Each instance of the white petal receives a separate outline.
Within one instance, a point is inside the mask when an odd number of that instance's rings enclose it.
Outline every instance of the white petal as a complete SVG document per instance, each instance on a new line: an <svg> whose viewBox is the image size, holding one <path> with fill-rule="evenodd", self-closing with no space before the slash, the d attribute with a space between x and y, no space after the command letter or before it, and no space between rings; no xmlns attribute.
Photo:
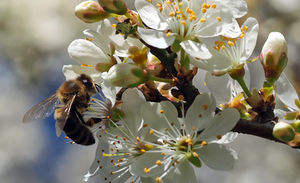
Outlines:
<svg viewBox="0 0 300 183"><path fill-rule="evenodd" d="M276 94L279 99L283 103L289 107L293 110L298 110L298 108L295 104L295 99L297 99L299 98L297 94L295 89L288 79L284 73L282 73L278 80L277 80L275 84L275 88Z"/></svg>
<svg viewBox="0 0 300 183"><path fill-rule="evenodd" d="M139 32L141 38L148 44L155 47L159 48L164 49L168 47L174 42L175 38L176 37L172 36L167 37L165 32L162 32L150 29L138 28L138 32Z"/></svg>
<svg viewBox="0 0 300 183"><path fill-rule="evenodd" d="M98 144L95 154L95 158L90 167L87 174L85 175L84 176L84 181L88 181L88 179L96 175L100 174L104 176L105 174L105 172L100 171L99 168L101 166L105 167L106 166L109 164L109 161L105 160L102 155L103 151L109 149L109 145L107 140L105 140L106 138L102 140L99 141Z"/></svg>
<svg viewBox="0 0 300 183"><path fill-rule="evenodd" d="M216 115L213 120L208 123L210 123L208 127L204 129L204 130L198 137L198 139L203 140L217 139L216 138L216 136L221 135L221 136L232 130L240 118L240 116L239 112L235 109L231 108L227 108L217 114Z"/></svg>
<svg viewBox="0 0 300 183"><path fill-rule="evenodd" d="M205 93L197 96L188 110L185 117L186 122L185 120L186 129L187 133L192 135L195 129L198 131L206 127L208 121L209 122L212 118L212 114L213 116L216 107L216 103L215 99L212 95Z"/></svg>
<svg viewBox="0 0 300 183"><path fill-rule="evenodd" d="M236 18L240 18L247 14L248 9L247 6L247 2L243 0L219 0L217 1L221 3L223 8L225 8L230 9L235 19Z"/></svg>
<svg viewBox="0 0 300 183"><path fill-rule="evenodd" d="M136 0L135 2L135 6L137 10L139 15L144 23L149 27L153 29L160 30L166 30L168 29L168 25L157 8L152 4L144 0Z"/></svg>
<svg viewBox="0 0 300 183"><path fill-rule="evenodd" d="M137 135L137 133L142 124L142 119L140 113L140 106L144 103L146 102L144 96L140 91L135 88L131 88L133 89L128 89L123 93L122 98L123 103L121 108L124 113L124 115L123 120L127 127L130 129L134 136L135 138Z"/></svg>
<svg viewBox="0 0 300 183"><path fill-rule="evenodd" d="M230 132L226 133L226 134L222 136L222 138L214 141L211 143L223 144L227 144L232 142L238 137L238 133L236 132Z"/></svg>
<svg viewBox="0 0 300 183"><path fill-rule="evenodd" d="M156 165L156 161L158 160L163 161L164 157L161 153L157 152L158 153L146 153L135 158L130 166L130 172L135 175L145 177L154 177L164 172L164 164L160 166L157 166L150 171L149 173L145 173L144 170L144 168L150 168Z"/></svg>
<svg viewBox="0 0 300 183"><path fill-rule="evenodd" d="M241 32L239 27L235 19L234 19L231 11L227 9L218 8L218 4L216 9L209 9L207 13L206 14L206 22L202 23L199 28L199 31L195 33L200 39L204 37L214 37L220 35L224 35L224 34L229 37L237 37ZM221 17L223 19L219 22L217 19L217 17Z"/></svg>
<svg viewBox="0 0 300 183"><path fill-rule="evenodd" d="M261 61L257 61L247 64L249 67L251 81L250 79L250 88L251 90L255 88L257 89L262 88L265 77L263 68L260 62Z"/></svg>
<svg viewBox="0 0 300 183"><path fill-rule="evenodd" d="M90 76L96 84L101 84L103 81L101 74L93 67L84 67L77 65L64 65L62 71L66 78L66 80L70 80L75 79L81 74L85 74Z"/></svg>
<svg viewBox="0 0 300 183"><path fill-rule="evenodd" d="M110 58L105 55L102 50L93 43L90 41L82 39L79 39L75 40L69 45L68 50L70 57L80 64L96 65L98 63L108 63L110 62Z"/></svg>
<svg viewBox="0 0 300 183"><path fill-rule="evenodd" d="M237 158L237 153L233 150L223 145L219 144L208 144L208 145L196 150L201 160L209 167L213 169L220 170L228 170L232 169L235 163L235 161Z"/></svg>
<svg viewBox="0 0 300 183"><path fill-rule="evenodd" d="M170 172L169 175L166 176L165 181L165 182L169 183L196 183L197 181L196 177L195 172L192 166L187 160L183 160L178 166L179 167L176 167L174 171Z"/></svg>
<svg viewBox="0 0 300 183"><path fill-rule="evenodd" d="M218 105L219 104L224 104L229 102L232 98L232 82L230 77L228 76L230 75L225 75L217 77L212 75L211 73L207 72L205 79L206 84L210 91L215 97Z"/></svg>
<svg viewBox="0 0 300 183"><path fill-rule="evenodd" d="M180 129L180 122L178 120L178 112L175 106L171 102L167 101L163 101L160 103L165 115L168 120L169 121L173 123L175 128Z"/></svg>
<svg viewBox="0 0 300 183"><path fill-rule="evenodd" d="M180 43L181 46L185 51L186 52L192 56L195 57L202 59L210 59L212 56L208 49L206 48L205 44L201 43L199 43L189 40L187 40Z"/></svg>
<svg viewBox="0 0 300 183"><path fill-rule="evenodd" d="M259 27L258 23L256 19L252 17L249 17L244 23L242 27L247 26L248 26L248 29L245 33L245 37L242 39L238 39L238 43L241 48L240 48L242 51L241 56L241 60L243 60L245 61L251 56L256 45L257 38L259 29Z"/></svg>

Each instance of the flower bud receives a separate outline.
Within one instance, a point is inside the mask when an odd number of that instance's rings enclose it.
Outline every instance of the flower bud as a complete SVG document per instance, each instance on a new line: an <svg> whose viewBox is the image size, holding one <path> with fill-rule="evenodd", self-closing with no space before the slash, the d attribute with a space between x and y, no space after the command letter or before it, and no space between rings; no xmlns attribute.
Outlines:
<svg viewBox="0 0 300 183"><path fill-rule="evenodd" d="M264 45L262 49L261 56L261 62L263 66L265 73L266 80L270 82L272 84L277 80L284 69L286 67L288 59L287 56L287 45L286 41L284 37L281 33L277 32L274 32L270 33L267 40Z"/></svg>
<svg viewBox="0 0 300 183"><path fill-rule="evenodd" d="M125 2L123 1L125 0L98 0L98 1L105 10L105 11L116 14L121 15L123 15L127 13L127 7Z"/></svg>
<svg viewBox="0 0 300 183"><path fill-rule="evenodd" d="M106 12L105 12L103 8L97 2L93 1L85 1L76 6L75 11L75 15L80 19L87 23L92 23L100 21L108 17L110 15Z"/></svg>
<svg viewBox="0 0 300 183"><path fill-rule="evenodd" d="M297 120L295 121L291 124L293 128L294 128L297 133L300 133L300 120Z"/></svg>
<svg viewBox="0 0 300 183"><path fill-rule="evenodd" d="M285 122L278 122L280 123L276 123L273 129L273 136L277 139L284 142L288 142L294 139L295 135L294 128L289 124Z"/></svg>
<svg viewBox="0 0 300 183"><path fill-rule="evenodd" d="M111 67L106 76L105 79L109 81L112 85L116 86L125 87L132 87L137 86L137 85L142 83L142 82L147 80L147 74L144 73L143 70L135 65L126 63L119 63L121 64L117 64Z"/></svg>

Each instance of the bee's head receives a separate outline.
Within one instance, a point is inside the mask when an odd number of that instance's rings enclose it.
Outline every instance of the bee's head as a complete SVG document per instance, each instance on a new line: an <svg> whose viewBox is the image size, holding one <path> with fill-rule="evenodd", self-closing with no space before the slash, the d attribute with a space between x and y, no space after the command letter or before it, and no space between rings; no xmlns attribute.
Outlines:
<svg viewBox="0 0 300 183"><path fill-rule="evenodd" d="M85 74L82 74L76 79L83 83L89 95L94 95L96 93L96 89L95 84L91 78L91 77Z"/></svg>

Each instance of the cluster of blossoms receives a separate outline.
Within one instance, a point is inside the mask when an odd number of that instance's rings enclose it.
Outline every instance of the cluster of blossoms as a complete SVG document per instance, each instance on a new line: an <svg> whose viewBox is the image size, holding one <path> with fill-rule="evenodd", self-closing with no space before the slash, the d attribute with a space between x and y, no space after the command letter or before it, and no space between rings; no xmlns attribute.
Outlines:
<svg viewBox="0 0 300 183"><path fill-rule="evenodd" d="M73 65L64 65L63 70L67 80L74 79L83 73L89 75L97 85L101 87L101 99L93 98L83 116L85 120L96 118L103 119L100 127L93 131L98 145L94 161L84 179L99 175L98 178L105 182L141 182L145 183L158 182L175 183L184 182L197 183L196 174L203 162L208 167L219 170L228 170L232 168L237 157L235 151L225 145L233 141L237 135L235 127L244 119L262 126L267 123L274 127L271 131L276 139L291 146L299 147L300 143L300 104L297 94L283 72L287 62L287 45L282 33L271 32L260 54L261 65L258 61L259 57L251 57L255 48L259 30L258 21L254 18L250 17L240 26L237 20L247 14L247 5L245 0L135 0L135 11L128 9L124 0L83 1L75 9L76 16L87 23L99 23L98 30L83 30L85 38L75 40L68 46L68 52L71 58L77 62Z"/></svg>

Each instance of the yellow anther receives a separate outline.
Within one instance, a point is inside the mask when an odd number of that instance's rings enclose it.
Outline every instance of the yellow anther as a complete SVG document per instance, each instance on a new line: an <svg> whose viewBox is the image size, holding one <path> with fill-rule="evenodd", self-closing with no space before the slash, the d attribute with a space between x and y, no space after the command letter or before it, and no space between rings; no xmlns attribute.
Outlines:
<svg viewBox="0 0 300 183"><path fill-rule="evenodd" d="M203 3L202 6L202 8L206 8L206 3Z"/></svg>
<svg viewBox="0 0 300 183"><path fill-rule="evenodd" d="M182 14L182 10L178 10L177 12L176 10L176 14Z"/></svg>
<svg viewBox="0 0 300 183"><path fill-rule="evenodd" d="M172 33L171 32L167 32L166 36L169 37L170 37Z"/></svg>
<svg viewBox="0 0 300 183"><path fill-rule="evenodd" d="M75 144L75 142L73 141L71 141L70 144Z"/></svg>
<svg viewBox="0 0 300 183"><path fill-rule="evenodd" d="M110 150L113 151L115 150L111 147Z"/></svg>
<svg viewBox="0 0 300 183"><path fill-rule="evenodd" d="M149 127L147 126L149 125L145 123L144 125L143 123L143 128Z"/></svg>
<svg viewBox="0 0 300 183"><path fill-rule="evenodd" d="M243 37L244 39L245 33L242 32L240 36L241 40Z"/></svg>
<svg viewBox="0 0 300 183"><path fill-rule="evenodd" d="M177 19L181 19L181 16L179 15L177 15Z"/></svg>
<svg viewBox="0 0 300 183"><path fill-rule="evenodd" d="M123 141L126 141L127 140L126 137L123 137Z"/></svg>
<svg viewBox="0 0 300 183"><path fill-rule="evenodd" d="M166 152L161 152L161 156L162 154L164 157L165 153Z"/></svg>
<svg viewBox="0 0 300 183"><path fill-rule="evenodd" d="M217 139L221 139L223 137L221 135L217 135L216 137Z"/></svg>
<svg viewBox="0 0 300 183"><path fill-rule="evenodd" d="M168 128L165 128L164 131L168 131Z"/></svg>
<svg viewBox="0 0 300 183"><path fill-rule="evenodd" d="M200 156L195 152L192 153L194 157L198 158Z"/></svg>
<svg viewBox="0 0 300 183"><path fill-rule="evenodd" d="M219 104L219 105L222 109L224 106L223 104Z"/></svg>
<svg viewBox="0 0 300 183"><path fill-rule="evenodd" d="M213 3L211 6L211 8L214 8L215 9L217 5L215 4L217 3Z"/></svg>
<svg viewBox="0 0 300 183"><path fill-rule="evenodd" d="M203 8L201 9L202 13L206 13L207 11L207 9L205 8Z"/></svg>
<svg viewBox="0 0 300 183"><path fill-rule="evenodd" d="M221 48L223 51L225 49L225 45L222 45Z"/></svg>
<svg viewBox="0 0 300 183"><path fill-rule="evenodd" d="M107 134L109 132L106 130L104 130L104 133Z"/></svg>
<svg viewBox="0 0 300 183"><path fill-rule="evenodd" d="M187 14L188 13L192 13L194 11L192 10L188 7L186 9Z"/></svg>
<svg viewBox="0 0 300 183"><path fill-rule="evenodd" d="M128 152L124 154L128 156L130 154Z"/></svg>
<svg viewBox="0 0 300 183"><path fill-rule="evenodd" d="M206 146L207 144L207 142L206 141L202 141L201 144L202 146Z"/></svg>
<svg viewBox="0 0 300 183"><path fill-rule="evenodd" d="M196 131L196 128L194 127L191 129L194 131Z"/></svg>
<svg viewBox="0 0 300 183"><path fill-rule="evenodd" d="M159 183L163 180L159 177L155 177L157 178L155 179L157 183Z"/></svg>
<svg viewBox="0 0 300 183"><path fill-rule="evenodd" d="M194 144L193 143L191 139L192 138L188 138L184 141L190 145Z"/></svg>
<svg viewBox="0 0 300 183"><path fill-rule="evenodd" d="M163 163L159 160L157 160L156 163L157 166L161 166L162 164Z"/></svg>
<svg viewBox="0 0 300 183"><path fill-rule="evenodd" d="M112 27L115 28L116 28L116 24L112 24Z"/></svg>
<svg viewBox="0 0 300 183"><path fill-rule="evenodd" d="M164 110L160 110L160 113L164 113Z"/></svg>
<svg viewBox="0 0 300 183"><path fill-rule="evenodd" d="M151 129L149 132L150 135L153 135L154 131Z"/></svg>
<svg viewBox="0 0 300 183"><path fill-rule="evenodd" d="M162 7L162 4L161 3L157 3L156 6L158 7Z"/></svg>
<svg viewBox="0 0 300 183"><path fill-rule="evenodd" d="M95 67L93 65L85 64L81 64L81 67Z"/></svg>
<svg viewBox="0 0 300 183"><path fill-rule="evenodd" d="M136 137L137 142L140 142L140 138L138 137Z"/></svg>
<svg viewBox="0 0 300 183"><path fill-rule="evenodd" d="M151 170L148 168L144 168L144 172L147 174L148 172L149 174Z"/></svg>
<svg viewBox="0 0 300 183"><path fill-rule="evenodd" d="M106 116L106 119L110 119L110 116Z"/></svg>
<svg viewBox="0 0 300 183"><path fill-rule="evenodd" d="M201 18L200 21L202 23L206 22L206 18Z"/></svg>
<svg viewBox="0 0 300 183"><path fill-rule="evenodd" d="M244 31L248 31L248 26L244 26L243 30L244 28Z"/></svg>
<svg viewBox="0 0 300 183"><path fill-rule="evenodd" d="M218 16L216 18L220 23L222 20L222 18Z"/></svg>
<svg viewBox="0 0 300 183"><path fill-rule="evenodd" d="M182 15L182 19L185 20L187 19L187 16L186 15Z"/></svg>
<svg viewBox="0 0 300 183"><path fill-rule="evenodd" d="M166 0L167 3L170 4L172 3L171 0Z"/></svg>
<svg viewBox="0 0 300 183"><path fill-rule="evenodd" d="M207 3L205 7L208 8L212 7L211 6L211 5Z"/></svg>
<svg viewBox="0 0 300 183"><path fill-rule="evenodd" d="M208 109L208 105L207 104L203 104L203 109L206 110Z"/></svg>
<svg viewBox="0 0 300 183"><path fill-rule="evenodd" d="M110 175L113 175L114 174L112 170L110 173Z"/></svg>
<svg viewBox="0 0 300 183"><path fill-rule="evenodd" d="M145 149L141 149L140 151L141 153L145 153L147 151Z"/></svg>
<svg viewBox="0 0 300 183"><path fill-rule="evenodd" d="M67 139L70 138L66 136L63 138Z"/></svg>
<svg viewBox="0 0 300 183"><path fill-rule="evenodd" d="M175 13L173 11L169 13L169 16L173 17L174 15L175 17Z"/></svg>
<svg viewBox="0 0 300 183"><path fill-rule="evenodd" d="M84 38L88 41L93 41L95 39L91 38Z"/></svg>
<svg viewBox="0 0 300 183"><path fill-rule="evenodd" d="M228 45L231 47L234 46L234 42L230 41L228 41Z"/></svg>
<svg viewBox="0 0 300 183"><path fill-rule="evenodd" d="M183 101L184 100L184 96L183 95L179 95L178 98L179 100Z"/></svg>
<svg viewBox="0 0 300 183"><path fill-rule="evenodd" d="M146 0L150 3L153 1L151 0Z"/></svg>

